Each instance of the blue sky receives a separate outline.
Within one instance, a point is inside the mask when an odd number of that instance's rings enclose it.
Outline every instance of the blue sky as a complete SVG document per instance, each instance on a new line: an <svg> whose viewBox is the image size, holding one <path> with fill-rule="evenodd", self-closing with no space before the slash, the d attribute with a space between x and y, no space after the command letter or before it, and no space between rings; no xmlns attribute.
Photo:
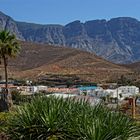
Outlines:
<svg viewBox="0 0 140 140"><path fill-rule="evenodd" d="M112 18L117 17L127 16L136 18L140 20L140 0L0 0L0 11L1 11L19 21L33 22L37 23L48 24L52 23L53 24L63 24L63 25L75 20L80 20L84 22L88 20L99 19L108 19Z"/></svg>

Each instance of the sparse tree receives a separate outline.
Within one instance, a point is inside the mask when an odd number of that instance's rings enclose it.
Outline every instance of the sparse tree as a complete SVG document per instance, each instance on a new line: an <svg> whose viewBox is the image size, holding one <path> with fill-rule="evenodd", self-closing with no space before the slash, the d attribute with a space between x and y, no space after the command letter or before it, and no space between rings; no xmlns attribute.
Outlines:
<svg viewBox="0 0 140 140"><path fill-rule="evenodd" d="M16 53L19 53L20 49L19 45L16 39L16 36L12 34L9 33L11 32L4 30L0 32L0 60L2 60L4 65L5 77L5 89L3 95L1 99L3 103L3 109L2 109L3 111L8 110L9 110L9 108L12 104L12 100L11 95L8 91L8 74L7 70L8 62L8 58L14 57L18 54Z"/></svg>

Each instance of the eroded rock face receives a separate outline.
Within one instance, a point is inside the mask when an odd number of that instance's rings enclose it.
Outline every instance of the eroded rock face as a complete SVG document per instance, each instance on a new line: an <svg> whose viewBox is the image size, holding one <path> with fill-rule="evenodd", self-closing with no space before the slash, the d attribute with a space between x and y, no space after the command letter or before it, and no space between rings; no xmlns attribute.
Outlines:
<svg viewBox="0 0 140 140"><path fill-rule="evenodd" d="M6 29L6 30L10 31L10 32L15 34L16 35L18 39L24 40L24 38L23 38L21 33L20 33L18 29L15 21L10 17L6 15L1 12L0 13L0 30Z"/></svg>
<svg viewBox="0 0 140 140"><path fill-rule="evenodd" d="M47 43L57 45L61 45L65 44L65 39L63 33L63 26L59 25L45 25L33 24L21 22L17 22L17 26L19 30L22 34L24 38L26 41L30 41L42 43Z"/></svg>
<svg viewBox="0 0 140 140"><path fill-rule="evenodd" d="M117 63L129 63L134 62L140 60L140 56L139 58L140 52L140 22L135 19L131 18L124 17L120 18L116 18L109 20L111 21L102 20L98 20L88 21L84 24L77 21L71 23L65 26L64 29L66 28L68 31L66 32L65 30L64 35L66 38L66 45L69 46L76 48L79 48L90 52L94 52L98 55L110 61Z"/></svg>
<svg viewBox="0 0 140 140"><path fill-rule="evenodd" d="M140 22L137 20L132 18L126 17L115 18L108 21L104 20L96 20L88 21L84 23L82 23L78 20L70 23L64 26L60 25L44 25L36 24L21 22L17 22L8 16L7 16L2 13L0 13L0 29L7 29L16 34L19 39L29 41L37 42L42 43L46 43L56 45L61 45L79 49L91 52L93 52L102 57L110 61L117 63L130 63L135 62L140 60Z"/></svg>

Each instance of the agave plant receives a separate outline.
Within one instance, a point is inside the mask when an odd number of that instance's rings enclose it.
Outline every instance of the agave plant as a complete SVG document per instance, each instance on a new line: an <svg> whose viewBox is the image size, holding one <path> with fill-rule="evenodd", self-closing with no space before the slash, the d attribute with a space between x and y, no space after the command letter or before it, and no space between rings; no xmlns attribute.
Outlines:
<svg viewBox="0 0 140 140"><path fill-rule="evenodd" d="M134 121L120 113L113 112L101 105L91 106L86 102L82 101L76 102L75 100L58 98L52 97L47 97L43 98L35 98L30 104L26 104L22 106L17 109L16 114L9 119L9 126L7 131L12 139L19 140L17 139L26 140L64 140L126 140L129 138L134 137L139 135L139 128L136 126Z"/></svg>

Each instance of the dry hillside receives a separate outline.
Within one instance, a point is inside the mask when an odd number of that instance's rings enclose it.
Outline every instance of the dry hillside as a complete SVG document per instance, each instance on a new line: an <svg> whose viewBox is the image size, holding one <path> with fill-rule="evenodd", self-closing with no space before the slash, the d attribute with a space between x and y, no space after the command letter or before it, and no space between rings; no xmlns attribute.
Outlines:
<svg viewBox="0 0 140 140"><path fill-rule="evenodd" d="M54 74L61 74L59 75L67 74L71 74L76 75L82 79L90 81L98 82L101 81L101 82L106 81L119 76L126 73L130 73L132 71L128 69L117 65L102 59L93 54L86 52L74 49L62 47L56 47L49 45L38 44L26 42L20 42L21 46L21 52L17 58L12 60L10 60L9 68L10 76L16 77L19 78L27 78L27 77L36 79L37 78L44 75L44 76L49 73Z"/></svg>

